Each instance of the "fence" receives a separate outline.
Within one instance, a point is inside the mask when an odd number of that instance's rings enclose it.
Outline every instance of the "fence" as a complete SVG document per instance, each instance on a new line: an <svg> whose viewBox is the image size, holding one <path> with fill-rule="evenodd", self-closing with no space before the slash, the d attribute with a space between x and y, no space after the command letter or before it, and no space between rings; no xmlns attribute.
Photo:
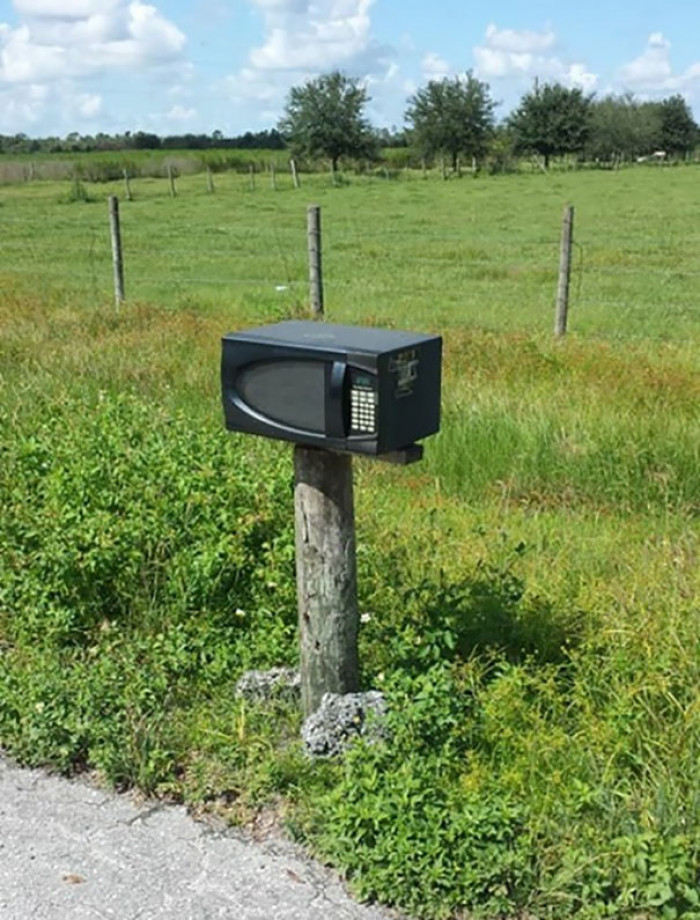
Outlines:
<svg viewBox="0 0 700 920"><path fill-rule="evenodd" d="M323 256L328 319L446 327L472 324L527 330L551 331L554 306L558 303L557 333L565 332L567 305L571 329L589 334L674 338L700 328L696 278L700 275L699 240L679 226L677 231L663 226L655 236L642 225L633 233L602 237L577 216L576 233L561 246L560 207L547 216L547 227L514 221L510 233L506 211L500 224L494 216L443 220L436 207L396 216L389 210L369 220L367 212L346 206L341 192L324 202ZM241 176L233 194L217 176L216 193L208 192L202 177L173 198L167 187L133 188L133 202L122 201L121 267L113 254L107 208L100 203L43 203L40 217L30 204L0 206L0 278L21 277L41 289L64 288L102 302L113 287L112 278L123 279L115 297L193 306L199 303L248 302L260 314L302 308L309 304L309 238L316 233L307 225L305 204L287 176L290 195L277 194L269 175L265 190L245 188Z"/></svg>

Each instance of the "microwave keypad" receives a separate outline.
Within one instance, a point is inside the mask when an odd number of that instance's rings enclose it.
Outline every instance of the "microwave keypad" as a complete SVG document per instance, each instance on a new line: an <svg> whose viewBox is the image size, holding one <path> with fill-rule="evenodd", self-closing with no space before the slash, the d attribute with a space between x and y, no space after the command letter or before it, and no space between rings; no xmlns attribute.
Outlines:
<svg viewBox="0 0 700 920"><path fill-rule="evenodd" d="M376 431L376 397L375 390L371 386L353 385L350 391L351 428L354 433L372 432Z"/></svg>

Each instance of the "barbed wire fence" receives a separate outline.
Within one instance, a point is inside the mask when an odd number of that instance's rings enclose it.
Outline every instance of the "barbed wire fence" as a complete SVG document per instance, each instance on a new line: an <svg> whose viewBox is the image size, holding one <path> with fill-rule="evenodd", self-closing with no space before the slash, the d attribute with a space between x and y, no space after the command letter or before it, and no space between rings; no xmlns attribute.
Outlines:
<svg viewBox="0 0 700 920"><path fill-rule="evenodd" d="M342 221L325 221L321 245L324 261L322 284L332 292L359 286L370 280L377 291L389 290L392 296L439 296L445 277L455 278L467 287L476 280L525 279L550 284L548 296L553 311L561 275L561 241L544 237L512 243L512 254L502 237L475 231L473 235L461 231L397 227L374 229L346 216ZM309 287L309 253L300 220L300 231L278 226L272 220L274 245L255 243L260 227L236 226L236 249L213 246L208 239L201 245L171 245L150 237L145 252L142 233L132 239L127 232L122 247L124 289L114 292L117 300L149 300L167 291L184 292L207 289L239 291L244 289L287 294L298 304L308 303L313 296ZM659 308L668 319L679 316L700 323L700 297L694 295L700 268L686 267L670 246L654 258L667 264L649 264L639 246L639 236L617 236L613 242L620 256L636 264L598 265L601 243L578 228L569 243L568 269L570 277L568 304L575 329L578 309L609 310L631 315L649 308L634 296L640 285L655 284L664 295ZM32 276L38 283L74 286L102 298L108 295L115 273L108 215L93 216L65 234L47 237L40 219L0 213L0 276ZM436 269L412 280L411 287L378 277L375 272L378 253L385 263L408 258L411 265ZM154 260L161 266L157 277L147 269ZM551 316L542 316L542 328L551 327ZM412 250L418 238L422 243L422 255Z"/></svg>

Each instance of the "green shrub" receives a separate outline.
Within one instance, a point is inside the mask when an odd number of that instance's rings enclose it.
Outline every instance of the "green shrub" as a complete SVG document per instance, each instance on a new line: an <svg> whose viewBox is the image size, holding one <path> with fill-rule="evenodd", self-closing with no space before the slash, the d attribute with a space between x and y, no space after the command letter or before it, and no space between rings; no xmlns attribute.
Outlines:
<svg viewBox="0 0 700 920"><path fill-rule="evenodd" d="M222 432L214 433L131 396L104 397L91 407L74 400L43 407L46 416L19 433L8 416L0 418L4 448L0 483L0 541L6 549L0 557L0 741L24 760L56 763L64 769L86 762L98 765L114 780L144 783L144 776L163 778L172 764L160 736L168 736L168 712L198 686L206 693L247 666L277 664L295 659L293 636L296 617L292 571L293 549L289 471L279 454L267 457L267 471L261 485L260 460Z"/></svg>

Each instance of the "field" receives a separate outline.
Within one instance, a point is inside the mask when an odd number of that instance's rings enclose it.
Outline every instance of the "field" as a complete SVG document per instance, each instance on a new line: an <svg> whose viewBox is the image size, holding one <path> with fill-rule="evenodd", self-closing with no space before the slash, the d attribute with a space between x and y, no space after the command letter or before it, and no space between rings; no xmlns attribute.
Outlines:
<svg viewBox="0 0 700 920"><path fill-rule="evenodd" d="M0 745L23 761L95 771L118 787L134 785L249 824L269 814L343 872L359 895L398 905L418 917L700 918L700 675L699 554L700 243L696 169L691 166L439 180L408 172L397 178L304 176L297 191L288 175L258 176L254 190L245 174L220 173L210 195L203 175L181 176L173 199L165 179L133 181L134 201L121 203L127 301L114 307L106 197L123 191L121 184L31 182L0 187L0 508ZM306 763L297 741L300 714L290 705L251 706L233 698L234 683L244 669L296 661L290 448L224 433L219 412L219 335L234 328L306 314L306 204L321 204L327 320L440 332L445 338L442 433L426 442L426 459L407 470L359 460L355 466L364 685L384 689L391 704L391 744L356 747L343 762ZM561 211L567 201L576 207L570 334L560 343L552 339Z"/></svg>

